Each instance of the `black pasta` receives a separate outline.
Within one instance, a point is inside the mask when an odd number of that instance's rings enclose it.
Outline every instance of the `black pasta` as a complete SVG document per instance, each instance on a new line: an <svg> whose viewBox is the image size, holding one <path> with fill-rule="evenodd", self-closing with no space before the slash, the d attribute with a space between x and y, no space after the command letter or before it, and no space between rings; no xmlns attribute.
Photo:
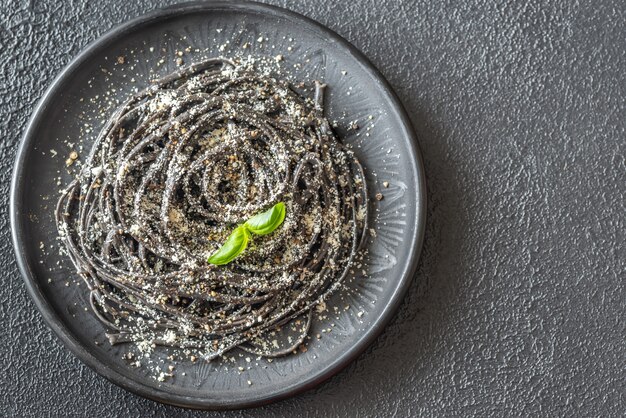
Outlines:
<svg viewBox="0 0 626 418"><path fill-rule="evenodd" d="M113 115L99 134L78 177L64 190L56 209L57 227L71 260L88 287L92 309L108 329L107 336L112 344L145 341L161 345L199 349L204 358L211 359L237 346L260 355L277 356L292 352L306 337L312 317L312 309L340 286L365 238L367 219L367 192L363 170L355 156L338 141L323 113L324 85L315 82L315 99L306 99L285 82L249 69L241 69L228 59L218 58L199 62L154 82L150 87L130 97ZM207 257L219 247L234 227L280 201L287 207L284 224L270 235L254 237L249 249L226 266L207 264ZM295 337L280 345L267 336L294 323L300 324Z"/></svg>

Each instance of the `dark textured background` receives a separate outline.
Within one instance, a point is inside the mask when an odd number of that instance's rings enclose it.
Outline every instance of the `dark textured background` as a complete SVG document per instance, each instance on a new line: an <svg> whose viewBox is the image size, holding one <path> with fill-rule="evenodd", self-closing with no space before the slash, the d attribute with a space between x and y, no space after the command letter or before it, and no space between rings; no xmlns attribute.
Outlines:
<svg viewBox="0 0 626 418"><path fill-rule="evenodd" d="M507 6L484 0L448 1L389 1L382 7L379 0L294 2L274 1L328 25L362 50L391 82L410 113L422 146L429 186L429 216L425 244L417 277L397 317L369 350L343 372L314 391L271 406L226 414L230 416L312 416L335 415L386 416L621 416L626 410L626 8L624 1L519 1ZM95 374L60 346L31 303L14 262L7 214L9 184L15 150L32 108L60 69L89 42L115 25L171 1L85 0L43 1L5 0L0 6L0 235L1 284L0 289L0 321L3 331L0 343L0 416L211 416L160 405L125 392Z"/></svg>

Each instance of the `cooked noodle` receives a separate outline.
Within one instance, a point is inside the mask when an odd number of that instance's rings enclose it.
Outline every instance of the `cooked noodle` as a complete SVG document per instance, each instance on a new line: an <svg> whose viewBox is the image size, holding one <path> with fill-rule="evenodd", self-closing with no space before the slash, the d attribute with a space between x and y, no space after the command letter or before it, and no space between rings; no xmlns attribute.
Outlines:
<svg viewBox="0 0 626 418"><path fill-rule="evenodd" d="M293 351L305 340L312 318L312 310L340 286L364 240L367 221L367 192L363 170L355 156L338 141L323 114L324 85L315 82L315 99L306 99L286 82L242 68L222 57L197 63L154 82L152 86L130 97L112 116L98 136L78 178L65 189L56 208L57 225L68 254L87 285L93 310L106 327L111 344L145 341L168 346L198 348L208 360L237 346L263 356L279 356ZM222 244L233 228L282 200L287 207L284 224L267 236L254 236L248 249L226 266L213 266L206 259ZM269 342L277 329L296 333L282 345Z"/></svg>

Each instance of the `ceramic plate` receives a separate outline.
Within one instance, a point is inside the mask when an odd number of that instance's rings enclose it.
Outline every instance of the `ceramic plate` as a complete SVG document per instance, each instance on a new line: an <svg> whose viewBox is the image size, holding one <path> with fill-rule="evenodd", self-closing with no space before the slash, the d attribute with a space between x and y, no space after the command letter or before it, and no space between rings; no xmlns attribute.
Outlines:
<svg viewBox="0 0 626 418"><path fill-rule="evenodd" d="M71 351L92 368L116 384L147 398L186 407L216 409L251 407L275 401L309 389L341 370L371 343L396 311L414 274L421 247L425 218L425 184L422 164L414 134L402 106L383 77L361 53L335 33L308 18L280 8L254 3L228 1L185 4L147 14L112 30L85 49L58 76L35 109L18 152L13 175L11 217L17 259L29 291L48 324ZM307 351L272 360L259 359L234 351L228 360L179 362L174 376L160 383L148 367L135 367L123 356L127 347L109 345L104 335L105 329L88 308L86 287L80 285L69 259L59 254L53 211L60 188L72 178L65 166L70 142L87 154L91 135L99 130L105 118L85 116L109 112L116 101L153 79L177 69L176 51L183 51L186 64L211 56L245 55L271 57L280 54L293 79L305 81L320 79L329 85L327 104L329 120L338 120L338 132L344 142L351 144L366 171L371 196L383 192L384 200L371 199L371 209L375 215L369 225L375 238L369 241L369 263L346 282L347 289L335 294L328 304L328 319L314 322L311 334L323 336L309 340ZM155 361L167 362L168 349L157 349L152 355ZM344 129L353 120L359 125L358 131ZM124 65L115 65L119 56L125 56Z"/></svg>

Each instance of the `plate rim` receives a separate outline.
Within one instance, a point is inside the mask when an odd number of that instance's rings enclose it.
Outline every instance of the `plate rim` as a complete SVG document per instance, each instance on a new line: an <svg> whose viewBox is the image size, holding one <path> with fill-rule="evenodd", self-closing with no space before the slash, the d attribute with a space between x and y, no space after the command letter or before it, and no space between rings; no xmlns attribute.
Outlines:
<svg viewBox="0 0 626 418"><path fill-rule="evenodd" d="M427 192L424 165L416 134L406 110L387 80L362 52L333 30L306 16L282 7L245 0L214 0L185 2L157 9L115 26L84 47L56 76L34 108L21 138L16 154L11 178L9 212L12 242L18 267L29 294L46 323L66 348L91 369L114 384L140 396L159 402L185 408L218 410L252 408L283 400L309 390L334 376L360 356L379 336L396 313L402 303L416 272L423 244L426 221ZM351 54L379 84L380 89L386 94L399 118L407 139L407 145L412 156L417 192L415 198L415 230L410 247L410 260L405 265L393 292L381 314L354 344L306 380L272 393L243 400L230 401L174 394L166 389L158 389L128 377L112 368L106 362L102 362L80 343L66 328L63 321L55 313L31 270L22 250L26 234L21 225L19 200L25 178L22 174L26 149L36 143L35 132L42 120L42 115L56 95L63 81L96 51L102 46L146 23L189 13L194 10L242 10L299 20L326 35Z"/></svg>

